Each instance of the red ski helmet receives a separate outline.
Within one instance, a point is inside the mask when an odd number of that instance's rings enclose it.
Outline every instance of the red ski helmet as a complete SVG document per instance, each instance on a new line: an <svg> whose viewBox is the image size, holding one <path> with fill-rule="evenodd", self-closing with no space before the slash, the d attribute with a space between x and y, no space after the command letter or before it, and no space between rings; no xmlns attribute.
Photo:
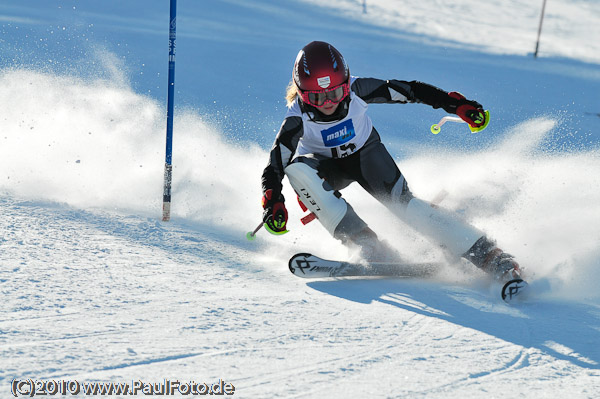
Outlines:
<svg viewBox="0 0 600 399"><path fill-rule="evenodd" d="M300 50L297 56L294 66L292 76L295 83L300 92L302 99L307 102L309 92L318 93L329 92L338 87L343 88L343 93L341 97L337 96L334 98L332 93L327 96L320 96L325 101L329 100L336 103L339 102L349 94L349 69L343 57L339 51L329 43L318 41L313 41ZM312 105L321 106L324 104L315 104L314 101L308 101Z"/></svg>

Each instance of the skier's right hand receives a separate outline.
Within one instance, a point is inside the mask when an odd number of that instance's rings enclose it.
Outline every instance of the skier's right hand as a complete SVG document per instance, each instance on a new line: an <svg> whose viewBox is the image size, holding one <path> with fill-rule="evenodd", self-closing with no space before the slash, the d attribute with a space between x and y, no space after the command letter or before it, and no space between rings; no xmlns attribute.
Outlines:
<svg viewBox="0 0 600 399"><path fill-rule="evenodd" d="M286 228L288 217L287 211L284 202L284 198L281 193L275 194L272 189L267 189L262 198L262 205L264 210L263 215L263 220L266 230L273 234L280 235L287 232Z"/></svg>

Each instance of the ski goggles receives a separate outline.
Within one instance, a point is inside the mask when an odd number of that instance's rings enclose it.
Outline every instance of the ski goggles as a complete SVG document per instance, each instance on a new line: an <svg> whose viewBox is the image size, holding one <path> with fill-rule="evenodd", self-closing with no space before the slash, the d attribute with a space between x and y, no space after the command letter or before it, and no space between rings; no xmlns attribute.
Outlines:
<svg viewBox="0 0 600 399"><path fill-rule="evenodd" d="M300 91L301 97L304 102L310 105L317 107L323 107L327 102L331 102L332 104L336 104L340 102L349 94L350 88L348 83L344 83L342 84L327 90L311 91Z"/></svg>

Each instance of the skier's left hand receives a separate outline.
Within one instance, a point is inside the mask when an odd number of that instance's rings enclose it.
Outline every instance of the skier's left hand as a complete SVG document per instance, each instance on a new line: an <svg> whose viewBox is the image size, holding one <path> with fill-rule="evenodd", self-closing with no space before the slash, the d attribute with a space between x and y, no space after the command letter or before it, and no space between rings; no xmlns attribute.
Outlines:
<svg viewBox="0 0 600 399"><path fill-rule="evenodd" d="M483 127L486 123L486 116L484 111L482 105L475 101L467 100L461 93L455 92L451 92L447 94L452 98L458 100L455 113L463 120L468 123L471 127L476 128Z"/></svg>

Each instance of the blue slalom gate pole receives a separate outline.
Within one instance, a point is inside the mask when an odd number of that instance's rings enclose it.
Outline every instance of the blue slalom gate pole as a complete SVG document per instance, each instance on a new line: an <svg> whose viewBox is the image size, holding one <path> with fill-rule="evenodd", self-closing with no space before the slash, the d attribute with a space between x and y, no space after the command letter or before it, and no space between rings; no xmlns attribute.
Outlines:
<svg viewBox="0 0 600 399"><path fill-rule="evenodd" d="M174 84L175 70L176 48L176 0L170 0L170 19L169 40L168 87L167 110L166 150L164 177L163 198L163 210L162 221L170 221L171 190L172 174L172 152L173 130L174 102Z"/></svg>

